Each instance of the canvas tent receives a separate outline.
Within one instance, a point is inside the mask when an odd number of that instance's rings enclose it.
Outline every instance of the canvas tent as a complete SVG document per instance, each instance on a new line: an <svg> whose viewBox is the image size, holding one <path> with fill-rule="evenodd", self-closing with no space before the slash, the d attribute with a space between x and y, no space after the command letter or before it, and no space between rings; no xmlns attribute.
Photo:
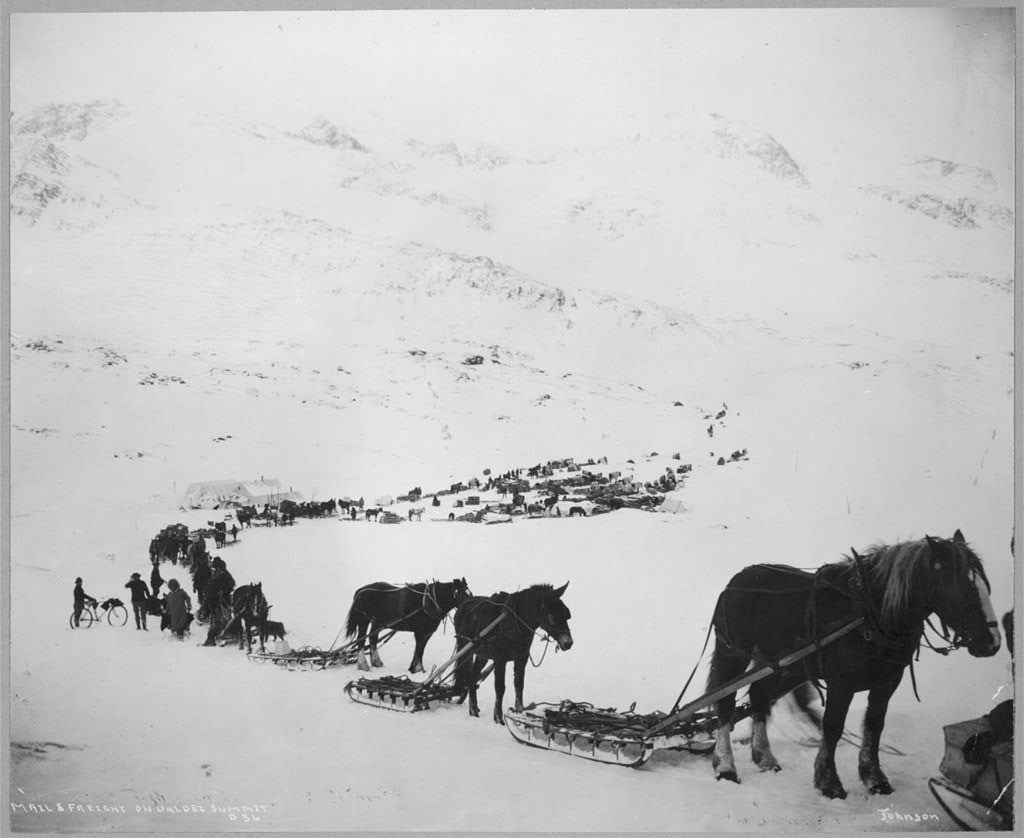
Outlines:
<svg viewBox="0 0 1024 838"><path fill-rule="evenodd" d="M279 480L272 478L261 478L253 481L240 481L233 479L205 481L190 484L185 494L183 506L194 509L208 509L217 508L230 503L245 505L261 506L265 504L277 505L281 500L288 499L298 501L303 500L300 493L285 491Z"/></svg>

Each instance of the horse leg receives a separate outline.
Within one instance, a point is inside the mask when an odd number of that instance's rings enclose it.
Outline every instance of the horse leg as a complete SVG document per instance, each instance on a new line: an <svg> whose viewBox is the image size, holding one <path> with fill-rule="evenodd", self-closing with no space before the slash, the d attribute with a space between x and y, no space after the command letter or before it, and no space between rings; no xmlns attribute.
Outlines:
<svg viewBox="0 0 1024 838"><path fill-rule="evenodd" d="M455 670L455 683L454 688L457 694L455 703L460 704L464 703L469 694L468 676L471 676L472 662L472 655L468 654L456 663ZM455 651L457 654L463 648L465 644L460 644L457 640Z"/></svg>
<svg viewBox="0 0 1024 838"><path fill-rule="evenodd" d="M494 665L493 673L494 677L495 701L493 717L494 722L501 725L505 725L502 709L503 698L505 691L506 661L496 659ZM479 666L474 669L474 680L478 679L483 666Z"/></svg>
<svg viewBox="0 0 1024 838"><path fill-rule="evenodd" d="M771 692L768 684L776 679L768 678L750 685L749 696L751 708L752 731L751 752L752 761L763 771L780 771L781 767L771 750L767 732L767 719L770 712L770 700Z"/></svg>
<svg viewBox="0 0 1024 838"><path fill-rule="evenodd" d="M858 766L860 778L870 793L887 795L892 793L893 789L880 766L878 753L881 735L889 701L901 679L897 678L893 681L883 683L870 689L868 696L868 703L863 722L863 738L858 757Z"/></svg>
<svg viewBox="0 0 1024 838"><path fill-rule="evenodd" d="M515 703L514 708L517 712L521 712L524 706L523 697L525 678L526 662L528 658L528 651L527 654L514 660L513 679L515 695Z"/></svg>
<svg viewBox="0 0 1024 838"><path fill-rule="evenodd" d="M479 676L482 669L486 662L486 659L471 654L468 657L472 659L472 664L469 668L470 676L470 681L468 685L469 701L469 712L472 717L479 717L480 713L478 701L478 692ZM497 664L495 667L495 676L497 680ZM502 682L505 675L502 670Z"/></svg>
<svg viewBox="0 0 1024 838"><path fill-rule="evenodd" d="M718 724L716 731L716 744L712 756L712 765L715 772L716 780L724 779L739 783L731 745L732 718L735 708L735 692L720 699L715 705ZM726 646L717 637L707 685L708 693L745 671L748 661L747 656L731 654Z"/></svg>
<svg viewBox="0 0 1024 838"><path fill-rule="evenodd" d="M373 625L369 633L370 649L370 658L372 666L378 668L383 667L382 661L378 653L377 648L379 637L377 625Z"/></svg>
<svg viewBox="0 0 1024 838"><path fill-rule="evenodd" d="M364 650L368 626L368 622L361 621L358 628L357 647L357 666L360 671L370 671L370 666L365 657Z"/></svg>
<svg viewBox="0 0 1024 838"><path fill-rule="evenodd" d="M838 776L834 758L836 746L842 735L848 711L854 692L844 684L829 683L822 725L822 741L815 759L814 774L814 785L825 796L829 798L845 799L847 793Z"/></svg>
<svg viewBox="0 0 1024 838"><path fill-rule="evenodd" d="M422 661L426 643L430 635L418 631L415 635L415 649L413 658L409 670L410 673L424 672L425 670Z"/></svg>

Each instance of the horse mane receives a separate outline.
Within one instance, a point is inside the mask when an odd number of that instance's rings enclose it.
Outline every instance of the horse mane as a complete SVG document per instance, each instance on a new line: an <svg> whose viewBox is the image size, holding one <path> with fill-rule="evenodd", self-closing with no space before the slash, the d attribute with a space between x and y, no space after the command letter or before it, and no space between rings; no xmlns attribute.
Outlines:
<svg viewBox="0 0 1024 838"><path fill-rule="evenodd" d="M933 545L940 544L951 551L957 565L976 572L989 584L979 558L965 542L960 541L925 537L914 541L900 542L890 545L880 544L874 545L863 555L857 554L871 584L882 591L882 600L878 611L883 621L890 626L897 625L907 616L912 594L919 590L924 578L930 573L933 557ZM941 574L936 577L937 582L948 587L947 580L960 574ZM854 568L854 558L845 556L841 566Z"/></svg>

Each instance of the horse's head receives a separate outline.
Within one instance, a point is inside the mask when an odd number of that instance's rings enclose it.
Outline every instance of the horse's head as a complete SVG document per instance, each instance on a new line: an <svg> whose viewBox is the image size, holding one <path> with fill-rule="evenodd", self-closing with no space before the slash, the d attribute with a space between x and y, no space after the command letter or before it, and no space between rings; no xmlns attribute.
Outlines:
<svg viewBox="0 0 1024 838"><path fill-rule="evenodd" d="M435 582L427 588L426 595L434 598L437 606L444 614L459 605L471 595L468 588L465 578L460 579L454 579L450 582Z"/></svg>
<svg viewBox="0 0 1024 838"><path fill-rule="evenodd" d="M999 625L990 601L990 586L978 556L968 546L959 528L950 540L925 536L929 549L927 579L928 603L945 626L951 627L955 633L954 642L966 646L970 654L977 657L993 656L1000 648Z"/></svg>
<svg viewBox="0 0 1024 838"><path fill-rule="evenodd" d="M458 579L454 579L452 583L454 599L454 604L457 606L473 595L469 588L465 578Z"/></svg>
<svg viewBox="0 0 1024 838"><path fill-rule="evenodd" d="M565 651L569 650L573 644L573 639L568 624L571 614L569 608L563 603L561 598L567 587L568 581L564 585L547 593L542 602L542 619L540 625L556 642L560 650Z"/></svg>
<svg viewBox="0 0 1024 838"><path fill-rule="evenodd" d="M262 590L262 582L248 584L235 590L235 612L247 611L257 618L265 618L269 610L269 606Z"/></svg>

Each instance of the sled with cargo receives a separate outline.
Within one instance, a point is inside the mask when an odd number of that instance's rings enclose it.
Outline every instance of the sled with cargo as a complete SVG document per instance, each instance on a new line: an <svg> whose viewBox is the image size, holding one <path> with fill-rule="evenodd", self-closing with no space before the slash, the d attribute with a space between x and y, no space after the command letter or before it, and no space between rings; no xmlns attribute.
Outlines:
<svg viewBox="0 0 1024 838"><path fill-rule="evenodd" d="M670 712L635 713L632 707L623 712L612 708L598 708L586 702L563 701L533 703L521 710L507 709L504 714L507 729L515 739L523 744L603 763L631 767L643 766L656 750L685 750L697 753L707 753L714 749L718 720L712 708L719 700L807 657L863 624L864 617L857 617L826 633L816 641L808 643L774 661L759 663L749 671L681 706L682 694ZM749 716L749 703L736 706L733 722Z"/></svg>
<svg viewBox="0 0 1024 838"><path fill-rule="evenodd" d="M418 682L406 676L386 676L374 679L362 678L349 682L345 688L346 694L355 702L375 707L402 712L416 712L429 709L441 703L449 703L454 699L461 699L465 693L457 689L455 683L455 670L459 661L474 650L475 646L497 626L506 616L508 612L504 611L475 637L430 674L424 681ZM477 683L482 682L491 672L494 663L489 663L481 672Z"/></svg>
<svg viewBox="0 0 1024 838"><path fill-rule="evenodd" d="M286 652L263 652L255 651L248 653L249 660L259 663L271 663L291 671L322 671L327 669L356 664L359 648L358 641L352 641L343 645L325 650L314 646L304 646L297 649L290 649ZM377 645L382 646L397 633L393 628L380 635Z"/></svg>

